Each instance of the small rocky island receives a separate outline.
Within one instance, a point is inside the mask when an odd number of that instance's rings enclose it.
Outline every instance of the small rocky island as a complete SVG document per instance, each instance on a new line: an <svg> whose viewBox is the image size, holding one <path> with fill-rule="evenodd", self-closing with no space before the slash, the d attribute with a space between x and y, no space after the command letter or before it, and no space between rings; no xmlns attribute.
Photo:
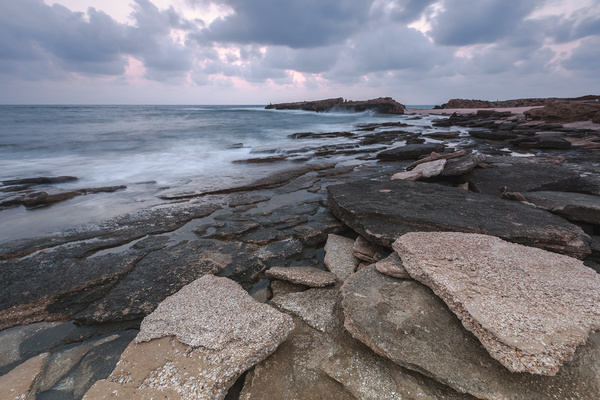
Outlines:
<svg viewBox="0 0 600 400"><path fill-rule="evenodd" d="M265 107L266 109L287 110L300 110L320 112L342 111L347 112L357 112L372 111L384 114L404 114L405 110L405 106L397 102L390 97L383 97L369 100L357 101L346 100L341 97L339 98L311 101L306 101L289 103L271 104Z"/></svg>
<svg viewBox="0 0 600 400"><path fill-rule="evenodd" d="M59 236L8 242L0 255L0 399L51 398L118 399L378 399L594 400L600 392L600 127L593 122L600 106L594 101L584 103L553 103L530 110L435 110L443 115L421 130L409 124L434 110L421 110L391 121L355 125L351 132L301 132L292 139L313 141L314 159L247 184L219 190L172 194L161 207L123 216ZM353 153L361 163L341 166L327 160L330 155ZM355 139L354 146L329 144L338 137ZM5 182L6 188L21 186L24 182Z"/></svg>

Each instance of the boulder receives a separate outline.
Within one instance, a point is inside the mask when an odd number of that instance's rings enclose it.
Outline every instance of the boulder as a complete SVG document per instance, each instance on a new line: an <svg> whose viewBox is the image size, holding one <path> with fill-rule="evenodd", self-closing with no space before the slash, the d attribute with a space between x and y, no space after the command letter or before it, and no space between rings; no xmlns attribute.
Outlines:
<svg viewBox="0 0 600 400"><path fill-rule="evenodd" d="M455 131L451 131L445 132L439 131L441 132L434 132L423 134L423 136L439 140L454 139L459 137L459 132Z"/></svg>
<svg viewBox="0 0 600 400"><path fill-rule="evenodd" d="M535 204L538 207L552 212L572 221L580 221L600 225L600 196L580 193L547 191L538 191L536 192L529 192L521 193L527 202Z"/></svg>
<svg viewBox="0 0 600 400"><path fill-rule="evenodd" d="M339 280L343 281L354 272L358 264L358 260L353 255L353 248L355 241L349 238L333 234L329 234L324 248L325 252L324 262L326 267L337 276Z"/></svg>
<svg viewBox="0 0 600 400"><path fill-rule="evenodd" d="M389 251L385 248L379 245L370 242L362 236L358 236L353 245L352 250L355 257L361 260L370 264L375 263L381 260L389 255Z"/></svg>
<svg viewBox="0 0 600 400"><path fill-rule="evenodd" d="M579 175L568 168L552 164L538 163L525 163L502 167L498 167L482 169L476 169L467 175L467 179L472 189L477 192L494 196L499 196L501 192L500 188L506 186L514 191L521 192L547 190L570 191L576 191L579 179Z"/></svg>
<svg viewBox="0 0 600 400"><path fill-rule="evenodd" d="M444 170L447 160L445 159L440 159L438 160L432 161L420 164L415 167L411 172L420 173L420 178L427 178L434 177L440 174Z"/></svg>
<svg viewBox="0 0 600 400"><path fill-rule="evenodd" d="M139 334L124 352L115 370L107 380L97 382L86 395L85 399L109 399L116 393L124 398L140 398L147 396L174 398L224 398L228 389L242 373L274 352L293 329L294 325L290 317L252 299L240 285L226 278L219 278L212 275L205 275L182 289L162 302L157 309L143 320Z"/></svg>
<svg viewBox="0 0 600 400"><path fill-rule="evenodd" d="M376 155L377 159L384 161L395 161L416 159L423 155L429 154L432 152L444 152L445 146L441 144L435 144L429 143L427 144L411 144L386 150Z"/></svg>
<svg viewBox="0 0 600 400"><path fill-rule="evenodd" d="M442 176L459 176L467 173L471 171L476 167L482 163L486 162L486 156L481 153L478 152L470 154L461 157L449 159L446 163L443 170L440 174Z"/></svg>
<svg viewBox="0 0 600 400"><path fill-rule="evenodd" d="M413 232L400 237L393 246L411 276L430 287L462 321L463 325L479 339L492 357L498 360L511 371L548 375L555 375L564 362L572 359L577 347L586 342L590 331L600 330L600 275L583 264L580 260L535 248L507 242L493 236L453 232Z"/></svg>
<svg viewBox="0 0 600 400"><path fill-rule="evenodd" d="M323 287L332 285L336 282L338 278L336 274L316 268L307 266L302 267L274 267L266 271L265 272L266 276L270 278L285 280L294 283L314 287Z"/></svg>
<svg viewBox="0 0 600 400"><path fill-rule="evenodd" d="M407 180L414 181L419 179L422 177L422 173L419 171L403 171L405 172L400 172L395 174L390 177L390 180Z"/></svg>
<svg viewBox="0 0 600 400"><path fill-rule="evenodd" d="M411 279L411 277L407 270L404 267L400 258L397 253L393 252L386 258L374 264L377 271L383 274L396 278L407 279Z"/></svg>
<svg viewBox="0 0 600 400"><path fill-rule="evenodd" d="M430 399L472 400L471 396L461 394L419 374L405 369L389 360L374 353L367 346L352 338L343 326L343 317L341 309L341 295L338 288L331 289L312 289L305 296L289 295L273 299L276 304L294 316L296 328L274 354L256 366L247 374L240 400L265 399L291 399L298 400L333 399L395 400L400 398L409 400ZM313 321L328 320L324 325L317 324L315 329ZM302 321L309 321L310 326Z"/></svg>
<svg viewBox="0 0 600 400"><path fill-rule="evenodd" d="M463 327L459 320L427 286L412 280L397 279L378 273L372 266L357 273L348 279L342 288L345 325L353 336L369 346L378 354L388 358L400 365L420 372L463 393L469 393L478 398L493 400L502 399L517 400L526 399L547 400L561 398L587 400L595 398L600 389L600 347L593 339L578 349L572 361L565 363L555 377L511 372L488 354L477 338Z"/></svg>
<svg viewBox="0 0 600 400"><path fill-rule="evenodd" d="M590 238L578 227L553 214L521 203L509 201L456 188L428 183L398 180L386 182L368 181L364 180L328 187L330 205L334 214L350 227L370 241L388 247L401 235L414 231L454 231L489 234L514 242L559 252L581 258L585 257L590 251L589 246Z"/></svg>

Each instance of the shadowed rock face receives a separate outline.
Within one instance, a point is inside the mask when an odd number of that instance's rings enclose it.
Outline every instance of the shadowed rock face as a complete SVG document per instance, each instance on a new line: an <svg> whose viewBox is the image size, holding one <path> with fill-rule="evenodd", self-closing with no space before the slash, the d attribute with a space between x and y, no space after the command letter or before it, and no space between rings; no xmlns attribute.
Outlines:
<svg viewBox="0 0 600 400"><path fill-rule="evenodd" d="M399 237L406 233L416 231L452 231L489 234L510 241L570 255L581 259L590 253L590 238L578 227L548 212L522 204L446 186L411 181L395 180L390 182L360 181L328 187L329 203L335 215L361 235L373 242L389 247Z"/></svg>
<svg viewBox="0 0 600 400"><path fill-rule="evenodd" d="M506 242L493 236L452 232L413 232L400 237L393 246L411 276L430 287L459 317L466 328L477 336L489 353L511 371L550 375L555 375L564 361L572 359L577 347L586 342L589 332L600 329L600 275L576 259L534 248Z"/></svg>
<svg viewBox="0 0 600 400"><path fill-rule="evenodd" d="M600 390L598 378L600 371L600 347L593 340L578 349L572 361L564 364L555 377L511 372L488 354L477 338L465 329L457 318L429 288L415 281L392 278L379 273L372 267L367 267L349 278L342 288L345 325L352 335L370 347L377 353L389 358L397 364L424 374L461 392L469 393L480 399L528 399L545 400L564 398L586 400L595 398Z"/></svg>

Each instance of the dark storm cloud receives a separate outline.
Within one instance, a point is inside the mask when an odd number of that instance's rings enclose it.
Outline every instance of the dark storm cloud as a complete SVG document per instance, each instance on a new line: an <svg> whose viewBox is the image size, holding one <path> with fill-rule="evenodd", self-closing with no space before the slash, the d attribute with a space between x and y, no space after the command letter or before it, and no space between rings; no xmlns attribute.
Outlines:
<svg viewBox="0 0 600 400"><path fill-rule="evenodd" d="M511 35L514 29L518 27L537 5L544 2L540 0L482 0L478 1L466 0L446 0L444 4L444 9L432 22L432 28L431 35L437 44L457 46L485 43L492 43Z"/></svg>
<svg viewBox="0 0 600 400"><path fill-rule="evenodd" d="M598 50L600 47L600 37L596 36L582 40L579 46L573 50L571 56L562 63L562 66L577 73L582 73L588 76L598 76L600 69L600 53Z"/></svg>
<svg viewBox="0 0 600 400"><path fill-rule="evenodd" d="M149 78L162 80L190 69L192 60L190 50L172 41L170 34L171 28L192 29L193 25L183 19L172 9L160 11L149 0L136 0L132 18L136 21L137 27L119 23L103 12L90 8L87 13L73 12L60 5L47 6L42 0L3 0L0 4L0 71L26 79L33 80L48 78L56 79L67 72L100 75L122 75L128 63L128 56L135 56L143 61Z"/></svg>
<svg viewBox="0 0 600 400"><path fill-rule="evenodd" d="M219 2L230 7L235 13L223 18L216 19L198 36L199 40L245 44L252 43L287 46L291 48L304 48L328 45L342 42L360 28L367 20L372 1L366 0L357 1L351 0L312 0L294 1L272 0L224 0Z"/></svg>

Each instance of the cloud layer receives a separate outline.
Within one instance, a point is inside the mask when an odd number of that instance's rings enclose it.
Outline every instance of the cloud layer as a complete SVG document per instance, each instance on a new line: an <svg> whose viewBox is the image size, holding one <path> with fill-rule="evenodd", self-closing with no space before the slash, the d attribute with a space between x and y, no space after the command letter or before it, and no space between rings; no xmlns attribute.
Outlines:
<svg viewBox="0 0 600 400"><path fill-rule="evenodd" d="M600 0L562 3L551 0L484 0L476 2L468 0L314 0L292 1L268 0L187 0L197 11L215 9L223 11L217 18L201 20L173 6L159 9L151 0L134 0L128 23L121 23L101 10L90 8L85 13L72 11L58 4L48 5L42 0L3 0L0 4L0 88L11 89L0 96L0 102L9 103L35 96L37 90L55 90L59 82L64 88L98 87L100 81L117 93L125 87L145 94L139 101L160 103L166 92L178 88L187 93L197 92L205 103L226 90L232 96L226 102L236 103L236 93L256 93L256 103L280 97L291 100L294 93L315 97L336 93L357 98L374 94L391 95L409 103L423 101L440 102L452 97L502 98L528 96L569 96L585 94L600 83ZM148 99L142 85L155 88L156 99ZM23 90L19 97L14 96L14 90Z"/></svg>

